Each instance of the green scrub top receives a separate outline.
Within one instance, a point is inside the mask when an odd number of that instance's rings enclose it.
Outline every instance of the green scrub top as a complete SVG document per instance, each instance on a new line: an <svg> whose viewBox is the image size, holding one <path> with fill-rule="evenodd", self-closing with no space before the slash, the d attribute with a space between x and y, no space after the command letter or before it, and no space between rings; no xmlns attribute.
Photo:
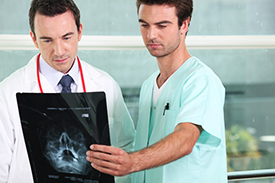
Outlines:
<svg viewBox="0 0 275 183"><path fill-rule="evenodd" d="M144 82L140 93L139 114L139 119L137 125L137 131L135 145L135 150L139 150L145 147L153 144L162 139L174 131L174 129L179 123L190 122L194 124L199 125L204 129L190 154L166 165L151 169L134 173L132 175L132 183L151 183L155 182L162 183L223 183L227 182L226 155L224 121L223 110L225 90L220 80L211 69L195 57L191 57L171 76L161 94L155 106L152 106L152 98L154 82L160 71L156 72ZM169 103L169 109L165 110L166 103ZM149 135L149 127L151 123L151 129Z"/></svg>

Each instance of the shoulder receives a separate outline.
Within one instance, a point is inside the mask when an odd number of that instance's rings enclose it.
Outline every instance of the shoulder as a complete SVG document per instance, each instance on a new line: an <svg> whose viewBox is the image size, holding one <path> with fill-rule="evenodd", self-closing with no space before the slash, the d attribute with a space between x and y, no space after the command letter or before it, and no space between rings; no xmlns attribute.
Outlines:
<svg viewBox="0 0 275 183"><path fill-rule="evenodd" d="M197 58L196 57L192 57L189 59L183 64L179 70L180 70L179 75L184 76L186 84L187 83L193 84L191 85L197 84L202 86L205 85L211 86L214 85L217 87L224 88L222 83L220 79L214 72L211 68Z"/></svg>
<svg viewBox="0 0 275 183"><path fill-rule="evenodd" d="M114 81L114 79L106 72L100 69L95 67L84 61L81 61L82 68L84 73L85 73L85 75L90 77L93 78L102 78L109 79Z"/></svg>
<svg viewBox="0 0 275 183"><path fill-rule="evenodd" d="M4 79L0 84L0 91L1 95L5 95L6 98L9 98L10 96L14 96L15 93L20 92L25 92L30 90L34 87L33 83L35 82L36 84L37 79L35 69L36 71L36 60L37 56L36 54L28 63L28 64L20 68L14 72L9 76Z"/></svg>
<svg viewBox="0 0 275 183"><path fill-rule="evenodd" d="M81 61L81 62L83 73L85 80L87 83L86 85L90 85L95 84L101 89L107 91L111 90L113 91L120 90L120 88L118 84L113 78L112 76L111 76L106 72L100 69L95 67L84 61Z"/></svg>
<svg viewBox="0 0 275 183"><path fill-rule="evenodd" d="M12 73L7 77L0 83L0 88L1 88L13 85L14 87L17 84L23 84L24 81L28 81L31 77L31 80L35 80L37 78L33 77L36 75L35 72L36 65L35 62L35 57L28 62L28 64L18 69Z"/></svg>

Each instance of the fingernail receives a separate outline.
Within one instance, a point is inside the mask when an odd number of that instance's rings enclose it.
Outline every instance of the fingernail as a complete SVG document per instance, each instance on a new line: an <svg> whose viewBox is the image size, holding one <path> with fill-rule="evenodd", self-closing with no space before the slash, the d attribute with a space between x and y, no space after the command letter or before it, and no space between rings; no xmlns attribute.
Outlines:
<svg viewBox="0 0 275 183"><path fill-rule="evenodd" d="M94 149L94 145L92 145L91 144L90 149Z"/></svg>

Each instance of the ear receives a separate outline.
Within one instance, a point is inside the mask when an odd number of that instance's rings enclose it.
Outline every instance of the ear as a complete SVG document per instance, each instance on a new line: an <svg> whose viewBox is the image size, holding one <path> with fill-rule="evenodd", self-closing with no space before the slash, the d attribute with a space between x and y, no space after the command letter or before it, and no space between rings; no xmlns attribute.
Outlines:
<svg viewBox="0 0 275 183"><path fill-rule="evenodd" d="M189 28L190 17L189 17L185 20L184 20L180 29L181 30L181 34L184 34L184 36L187 32Z"/></svg>
<svg viewBox="0 0 275 183"><path fill-rule="evenodd" d="M36 47L37 48L39 48L37 43L36 38L33 32L31 31L30 30L30 35L34 44Z"/></svg>
<svg viewBox="0 0 275 183"><path fill-rule="evenodd" d="M80 25L78 33L78 41L80 41L82 36L83 28L83 26L81 22Z"/></svg>

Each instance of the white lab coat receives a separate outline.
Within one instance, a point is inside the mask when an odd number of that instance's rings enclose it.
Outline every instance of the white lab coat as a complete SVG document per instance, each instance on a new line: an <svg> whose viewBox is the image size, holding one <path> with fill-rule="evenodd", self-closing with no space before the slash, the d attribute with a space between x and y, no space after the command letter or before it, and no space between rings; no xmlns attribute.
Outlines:
<svg viewBox="0 0 275 183"><path fill-rule="evenodd" d="M27 65L13 73L13 74L0 83L0 183L20 183L33 183L32 176L22 131L20 119L17 106L16 95L17 92L31 92L38 93L40 92L36 74L36 64L37 54L30 61ZM126 151L132 151L134 143L135 131L133 123L123 100L119 86L107 73L93 67L85 62L81 61L86 88L87 92L100 91L104 91L106 94L111 143L114 147L121 147ZM40 74L40 79L44 93L55 93L55 91L45 77ZM83 92L82 82L78 88L78 92ZM128 178L124 178L126 183Z"/></svg>

